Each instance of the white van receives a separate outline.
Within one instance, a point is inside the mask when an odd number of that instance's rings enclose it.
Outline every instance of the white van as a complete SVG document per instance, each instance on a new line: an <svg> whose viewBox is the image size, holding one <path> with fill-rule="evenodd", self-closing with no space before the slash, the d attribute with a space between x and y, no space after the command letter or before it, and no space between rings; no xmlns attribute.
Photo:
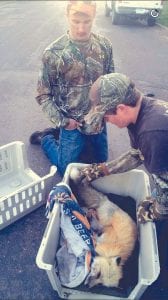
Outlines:
<svg viewBox="0 0 168 300"><path fill-rule="evenodd" d="M130 18L139 19L144 19L146 20L148 25L151 26L155 25L156 20L160 13L163 8L163 0L161 1L150 1L152 0L146 1L127 1L121 0L117 1L114 0L110 1L105 1L105 15L109 17L111 12L112 22L114 24L119 24L120 20L123 16L126 16Z"/></svg>

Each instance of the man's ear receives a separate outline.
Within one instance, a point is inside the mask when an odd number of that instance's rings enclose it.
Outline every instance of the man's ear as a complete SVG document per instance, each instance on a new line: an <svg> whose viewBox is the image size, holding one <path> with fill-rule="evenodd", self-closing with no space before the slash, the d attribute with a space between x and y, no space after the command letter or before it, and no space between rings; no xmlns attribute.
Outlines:
<svg viewBox="0 0 168 300"><path fill-rule="evenodd" d="M127 108L128 107L124 104L118 104L117 107L117 112L125 112Z"/></svg>

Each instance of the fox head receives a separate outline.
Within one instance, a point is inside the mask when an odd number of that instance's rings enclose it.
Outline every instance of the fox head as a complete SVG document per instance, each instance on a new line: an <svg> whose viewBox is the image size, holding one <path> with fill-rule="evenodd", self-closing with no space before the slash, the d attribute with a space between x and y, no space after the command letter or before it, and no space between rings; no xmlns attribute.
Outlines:
<svg viewBox="0 0 168 300"><path fill-rule="evenodd" d="M122 258L118 256L112 257L108 257L96 256L93 261L92 265L91 266L91 270L85 281L85 285L86 283L90 288L98 284L101 284L108 287L117 287L119 286L119 282L123 275L122 270L122 266L120 265L121 259Z"/></svg>

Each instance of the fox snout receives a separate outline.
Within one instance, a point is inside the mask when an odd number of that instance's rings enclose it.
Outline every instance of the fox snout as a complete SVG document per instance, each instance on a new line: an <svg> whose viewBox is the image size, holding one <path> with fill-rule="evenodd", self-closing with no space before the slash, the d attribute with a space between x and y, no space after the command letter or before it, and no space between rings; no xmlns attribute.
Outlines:
<svg viewBox="0 0 168 300"><path fill-rule="evenodd" d="M111 257L107 258L99 256L96 256L91 266L91 270L85 281L85 285L88 285L89 287L90 288L96 285L101 284L108 287L118 287L123 275L122 273L122 269L120 264L121 260L121 258L117 256L115 257Z"/></svg>

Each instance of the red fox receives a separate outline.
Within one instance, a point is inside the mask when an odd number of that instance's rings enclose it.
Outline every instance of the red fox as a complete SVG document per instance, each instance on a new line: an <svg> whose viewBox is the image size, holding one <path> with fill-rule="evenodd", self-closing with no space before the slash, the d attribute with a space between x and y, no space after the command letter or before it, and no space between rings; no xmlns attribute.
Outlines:
<svg viewBox="0 0 168 300"><path fill-rule="evenodd" d="M108 197L102 193L96 190L84 179L79 185L79 181L72 189L78 200L80 205L94 210L97 213L92 217L91 226L98 234L97 236L95 250L97 255L94 257L90 272L84 283L92 287L100 283L108 287L118 287L120 279L123 277L123 266L128 258L131 254L134 248L137 237L137 228L135 223L129 215L108 199Z"/></svg>

